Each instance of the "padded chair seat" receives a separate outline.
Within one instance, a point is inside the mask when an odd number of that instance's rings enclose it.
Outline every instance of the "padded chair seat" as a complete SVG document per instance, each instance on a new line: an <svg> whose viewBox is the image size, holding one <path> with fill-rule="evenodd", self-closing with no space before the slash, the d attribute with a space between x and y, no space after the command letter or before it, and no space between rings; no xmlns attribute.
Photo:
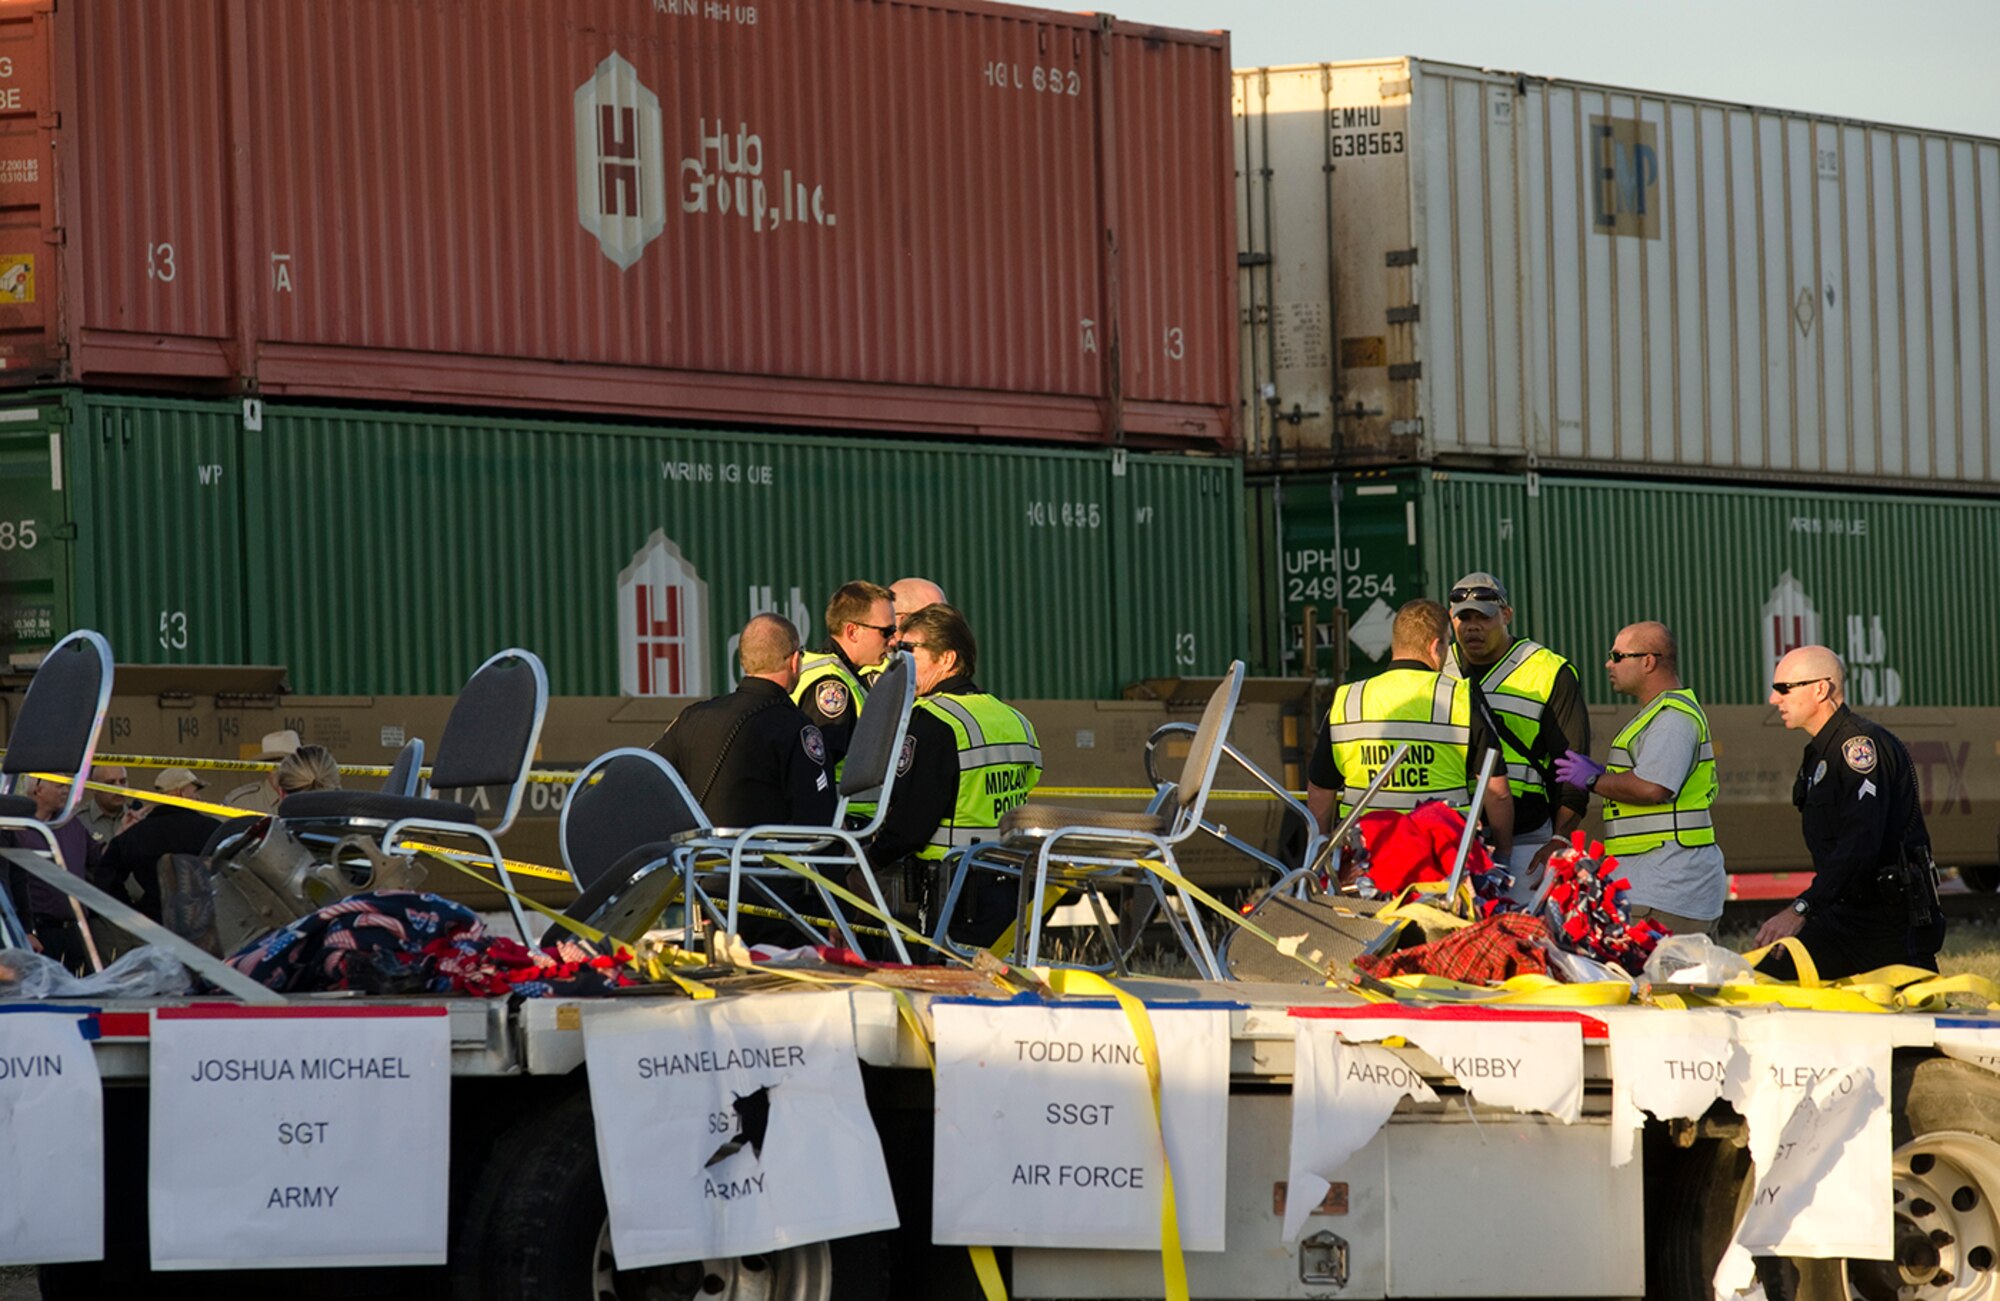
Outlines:
<svg viewBox="0 0 2000 1301"><path fill-rule="evenodd" d="M37 813L37 802L33 797L16 795L0 795L0 817L21 818L34 818Z"/></svg>
<svg viewBox="0 0 2000 1301"><path fill-rule="evenodd" d="M322 790L301 792L286 797L279 805L278 815L282 820L309 819L315 820L362 819L390 822L413 817L453 823L477 824L477 814L471 807L450 801L401 796L374 791Z"/></svg>
<svg viewBox="0 0 2000 1301"><path fill-rule="evenodd" d="M586 884L579 896L565 911L566 915L577 920L589 921L602 907L630 888L643 869L662 864L672 856L676 846L668 842L655 842L632 848L598 878Z"/></svg>
<svg viewBox="0 0 2000 1301"><path fill-rule="evenodd" d="M1004 814L999 829L1003 840L1017 836L1043 836L1065 827L1083 827L1115 832L1139 832L1163 837L1173 830L1172 815L1125 812L1113 812L1100 809L1047 804L1027 803Z"/></svg>

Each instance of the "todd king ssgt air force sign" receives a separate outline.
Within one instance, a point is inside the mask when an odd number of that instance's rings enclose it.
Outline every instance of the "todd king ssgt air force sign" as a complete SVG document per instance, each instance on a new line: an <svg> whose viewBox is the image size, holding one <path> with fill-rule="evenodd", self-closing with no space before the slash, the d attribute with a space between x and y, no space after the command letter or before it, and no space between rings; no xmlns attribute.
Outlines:
<svg viewBox="0 0 2000 1301"><path fill-rule="evenodd" d="M586 1018L586 1059L614 1253L620 1270L749 1254L898 1227L880 1142L863 1095L849 996L839 991L685 1003L665 1008L605 1009Z"/></svg>

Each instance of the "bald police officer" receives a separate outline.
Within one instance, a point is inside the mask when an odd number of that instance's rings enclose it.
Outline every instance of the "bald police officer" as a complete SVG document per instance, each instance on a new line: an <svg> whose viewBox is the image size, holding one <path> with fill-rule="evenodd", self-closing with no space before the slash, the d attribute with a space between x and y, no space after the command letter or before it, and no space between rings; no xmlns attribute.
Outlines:
<svg viewBox="0 0 2000 1301"><path fill-rule="evenodd" d="M1796 934L1822 978L1832 979L1898 963L1935 970L1944 927L1913 764L1899 739L1883 727L1852 712L1844 702L1845 668L1828 647L1813 645L1791 651L1777 664L1769 699L1788 729L1805 731L1809 737L1792 794L1816 875L1790 906L1766 922L1755 940L1760 947ZM1790 954L1776 949L1759 964L1760 971L1788 979L1797 975Z"/></svg>

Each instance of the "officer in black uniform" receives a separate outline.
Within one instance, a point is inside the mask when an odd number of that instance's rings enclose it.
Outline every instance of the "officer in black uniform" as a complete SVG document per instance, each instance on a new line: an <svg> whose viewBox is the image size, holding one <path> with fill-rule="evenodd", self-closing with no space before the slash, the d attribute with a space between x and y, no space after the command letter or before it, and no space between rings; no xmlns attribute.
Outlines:
<svg viewBox="0 0 2000 1301"><path fill-rule="evenodd" d="M739 659L743 676L735 691L687 707L651 747L675 767L714 826L739 828L762 824L831 825L837 799L822 734L790 698L800 662L799 636L790 621L772 613L753 617L740 634Z"/></svg>
<svg viewBox="0 0 2000 1301"><path fill-rule="evenodd" d="M1815 879L1788 908L1767 921L1756 938L1759 947L1797 934L1822 978L1831 979L1901 963L1934 970L1945 930L1914 771L1903 744L1888 730L1852 712L1844 702L1844 667L1835 652L1821 645L1794 649L1778 663L1770 699L1787 726L1810 734L1794 790L1794 803L1801 810L1803 835L1814 865ZM1785 980L1797 977L1791 955L1780 948L1766 957L1758 969Z"/></svg>

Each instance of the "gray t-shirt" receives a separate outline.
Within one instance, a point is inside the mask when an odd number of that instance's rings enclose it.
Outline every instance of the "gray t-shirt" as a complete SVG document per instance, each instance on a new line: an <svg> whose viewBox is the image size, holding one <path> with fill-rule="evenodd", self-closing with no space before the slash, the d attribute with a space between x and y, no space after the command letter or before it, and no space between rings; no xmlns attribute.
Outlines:
<svg viewBox="0 0 2000 1301"><path fill-rule="evenodd" d="M1720 845L1688 847L1671 840L1655 850L1619 858L1623 873L1630 882L1629 905L1645 906L1699 920L1719 919L1727 896L1727 876ZM1635 777L1661 786L1676 795L1693 768L1698 735L1693 721L1676 708L1664 708L1632 743Z"/></svg>

